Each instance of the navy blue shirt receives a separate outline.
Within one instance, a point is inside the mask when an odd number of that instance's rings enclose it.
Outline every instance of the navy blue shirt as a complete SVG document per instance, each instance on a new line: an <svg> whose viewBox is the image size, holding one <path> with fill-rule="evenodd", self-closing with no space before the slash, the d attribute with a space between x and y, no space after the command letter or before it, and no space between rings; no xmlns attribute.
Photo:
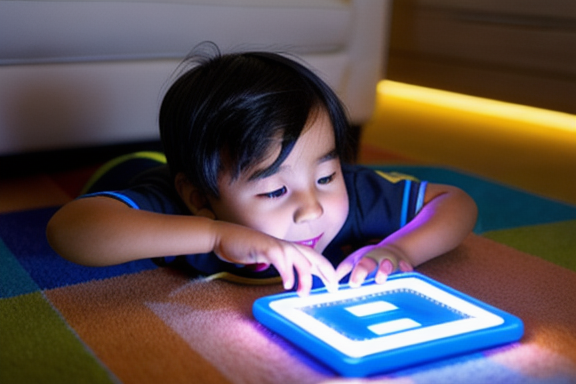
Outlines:
<svg viewBox="0 0 576 384"><path fill-rule="evenodd" d="M351 251L374 241L378 241L388 236L413 219L423 205L426 182L422 182L404 175L380 172L366 167L351 165L343 165L343 174L349 198L349 215L342 228L322 254L336 266ZM126 188L114 191L110 190L91 193L84 196L107 196L123 202L132 208L168 214L192 215L174 189L173 179L167 166L159 166L141 173L131 181ZM223 261L213 253L162 258L154 260L161 265L180 264L184 263L203 275L211 275L222 272L227 272L238 276L252 278L265 278L277 276L277 272L272 268L257 272L247 268Z"/></svg>

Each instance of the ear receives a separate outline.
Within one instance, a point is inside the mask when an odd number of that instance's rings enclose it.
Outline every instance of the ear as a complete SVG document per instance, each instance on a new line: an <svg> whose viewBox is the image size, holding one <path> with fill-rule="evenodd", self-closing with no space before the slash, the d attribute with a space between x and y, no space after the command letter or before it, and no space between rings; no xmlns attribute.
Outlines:
<svg viewBox="0 0 576 384"><path fill-rule="evenodd" d="M193 187L185 175L181 172L179 172L176 176L175 178L174 185L177 192L181 199L186 203L190 196L191 190Z"/></svg>
<svg viewBox="0 0 576 384"><path fill-rule="evenodd" d="M175 182L175 189L182 200L192 213L197 216L202 216L214 219L216 217L210 209L208 200L205 195L201 193L199 189L194 186L182 172L181 172L176 175Z"/></svg>

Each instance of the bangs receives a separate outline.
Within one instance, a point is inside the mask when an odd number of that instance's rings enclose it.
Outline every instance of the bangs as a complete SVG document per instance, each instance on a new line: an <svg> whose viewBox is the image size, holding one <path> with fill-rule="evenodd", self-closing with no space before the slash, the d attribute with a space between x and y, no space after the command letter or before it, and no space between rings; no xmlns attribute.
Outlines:
<svg viewBox="0 0 576 384"><path fill-rule="evenodd" d="M219 197L218 180L223 171L227 171L233 180L251 170L268 158L273 150L276 157L270 166L256 172L253 177L264 177L275 173L291 152L296 142L309 122L321 111L327 113L333 126L337 152L341 159L347 160L348 124L344 108L335 94L317 75L303 65L280 54L264 52L247 52L191 59L194 66L183 73L170 88L164 98L160 112L160 131L163 145L172 174L183 173L192 184L205 194Z"/></svg>

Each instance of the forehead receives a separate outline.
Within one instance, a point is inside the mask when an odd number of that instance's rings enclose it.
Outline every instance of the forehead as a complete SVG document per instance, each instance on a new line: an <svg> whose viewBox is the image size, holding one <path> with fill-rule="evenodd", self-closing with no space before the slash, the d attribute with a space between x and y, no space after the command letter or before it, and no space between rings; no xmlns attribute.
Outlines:
<svg viewBox="0 0 576 384"><path fill-rule="evenodd" d="M237 177L233 177L230 170L224 169L220 175L219 180L219 189L228 188L233 184L246 184L267 178L279 173L283 170L297 168L298 164L311 163L320 163L328 159L339 157L336 150L335 137L330 119L326 113L322 112L313 114L304 128L302 132L284 161L273 168L272 167L279 157L281 153L282 139L280 138L271 142L267 152L263 159L240 173Z"/></svg>
<svg viewBox="0 0 576 384"><path fill-rule="evenodd" d="M281 148L281 141L279 140L271 146L265 159L246 172L247 180L253 180L266 177L279 172L283 169L293 167L300 163L309 165L310 162L322 162L328 158L338 157L336 150L335 137L332 125L326 113L313 113L292 149L284 161L272 172L266 172L274 163L280 154ZM308 162L304 161L299 160L308 160Z"/></svg>

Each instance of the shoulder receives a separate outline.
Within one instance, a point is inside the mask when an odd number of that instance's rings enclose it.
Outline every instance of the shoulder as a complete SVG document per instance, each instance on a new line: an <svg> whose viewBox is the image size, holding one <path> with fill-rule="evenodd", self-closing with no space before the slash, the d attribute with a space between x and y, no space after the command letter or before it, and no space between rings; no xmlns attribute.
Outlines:
<svg viewBox="0 0 576 384"><path fill-rule="evenodd" d="M353 194L357 193L365 195L375 194L380 196L402 191L408 188L416 187L421 183L418 179L410 175L394 172L385 171L375 168L359 165L349 165L347 164L342 166L343 174L349 194Z"/></svg>
<svg viewBox="0 0 576 384"><path fill-rule="evenodd" d="M383 182L394 184L404 181L410 181L419 182L419 180L414 176L395 171L384 171L378 168L359 165L343 164L342 167L343 173L345 178L351 180L376 180L380 182L385 181Z"/></svg>
<svg viewBox="0 0 576 384"><path fill-rule="evenodd" d="M103 196L116 199L123 202L132 208L161 213L172 214L189 214L185 206L181 201L175 189L173 179L166 165L148 169L140 173L130 181L128 185L120 189L113 188L92 193L84 196Z"/></svg>
<svg viewBox="0 0 576 384"><path fill-rule="evenodd" d="M400 222L404 223L416 214L421 208L423 204L427 183L409 175L396 172L386 172L380 169L356 165L344 165L343 172L349 197L350 207L363 217L367 217L375 215L382 215L388 217L396 217Z"/></svg>

